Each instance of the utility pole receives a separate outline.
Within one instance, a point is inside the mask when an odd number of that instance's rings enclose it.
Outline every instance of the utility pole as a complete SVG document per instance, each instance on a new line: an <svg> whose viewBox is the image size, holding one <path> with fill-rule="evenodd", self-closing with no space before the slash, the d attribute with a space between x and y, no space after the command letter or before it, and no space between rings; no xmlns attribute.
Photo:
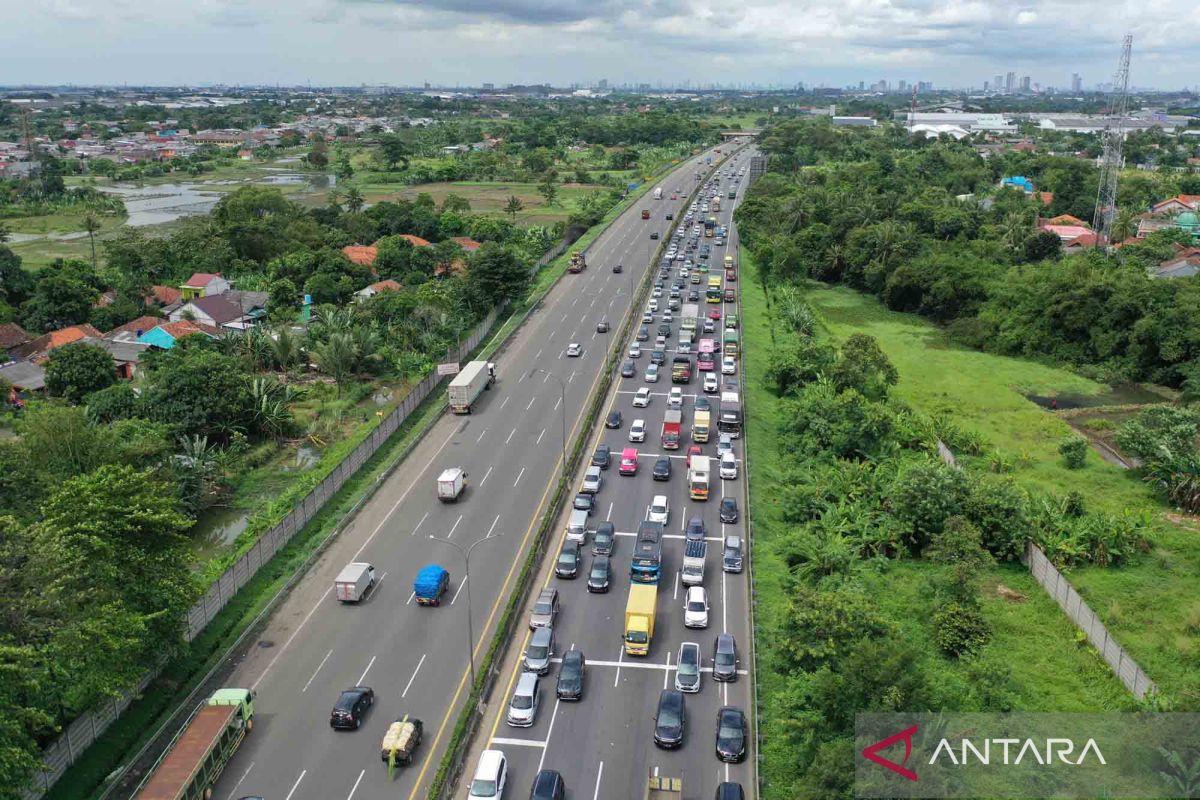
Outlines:
<svg viewBox="0 0 1200 800"><path fill-rule="evenodd" d="M492 536L485 536L465 548L449 539L438 537L431 534L428 538L453 547L462 555L464 560L464 580L467 590L467 606L468 658L470 667L471 685L473 691L476 681L474 658L474 644L470 576L469 569L470 555L479 544L503 537L503 532Z"/></svg>
<svg viewBox="0 0 1200 800"><path fill-rule="evenodd" d="M1123 130L1128 106L1128 89L1132 34L1126 34L1113 84L1113 93L1110 120L1102 134L1103 152L1101 159L1098 191L1092 226L1096 236L1096 248L1111 246L1111 231L1116 212L1118 179L1122 163Z"/></svg>

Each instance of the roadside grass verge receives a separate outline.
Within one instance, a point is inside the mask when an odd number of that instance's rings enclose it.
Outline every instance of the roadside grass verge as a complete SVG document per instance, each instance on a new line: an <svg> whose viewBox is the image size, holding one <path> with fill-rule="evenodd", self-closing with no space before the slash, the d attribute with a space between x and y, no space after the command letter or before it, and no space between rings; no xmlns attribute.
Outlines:
<svg viewBox="0 0 1200 800"><path fill-rule="evenodd" d="M1058 442L1072 431L1065 421L1025 399L1022 392L1053 396L1067 393L1100 394L1108 388L1061 368L952 346L937 327L917 316L889 311L876 299L847 288L812 284L804 295L830 333L839 340L859 331L874 336L901 374L893 393L920 411L951 416L957 424L977 432L1009 460L1014 478L1029 490L1064 495L1072 490L1081 493L1087 508L1150 515L1155 521L1152 548L1118 568L1076 567L1066 572L1069 580L1113 634L1173 702L1188 710L1200 708L1200 562L1200 531L1177 524L1166 517L1167 508L1135 471L1119 469L1089 450L1084 469L1067 470L1057 450ZM987 454L963 461L979 469L988 469Z"/></svg>
<svg viewBox="0 0 1200 800"><path fill-rule="evenodd" d="M744 249L740 250L744 351L742 383L746 402L748 456L751 470L750 507L755 583L754 625L756 630L760 736L763 743L762 781L765 800L784 800L796 775L795 754L771 745L793 721L776 716L771 709L785 706L784 697L793 690L782 657L780 632L788 612L792 580L779 548L794 531L783 519L779 498L785 488L776 476L786 474L784 453L776 445L782 402L765 387L766 355L773 346L771 313L751 255ZM1090 711L1134 708L1136 703L1091 647L1077 643L1074 626L1021 565L994 565L981 573L981 610L993 629L992 639L979 655L980 663L1003 665L1010 675L1002 684L1016 709L1042 711ZM967 663L942 657L932 640L928 622L936 603L929 584L942 576L943 567L924 561L894 560L878 565L865 563L855 578L882 613L924 656L920 666L933 686L947 698L961 697L969 684ZM880 335L880 344L900 369L902 387L914 382L915 363L893 358L889 343ZM813 305L824 313L823 305L813 300ZM907 394L896 393L916 406ZM1001 585L1012 592L999 593Z"/></svg>

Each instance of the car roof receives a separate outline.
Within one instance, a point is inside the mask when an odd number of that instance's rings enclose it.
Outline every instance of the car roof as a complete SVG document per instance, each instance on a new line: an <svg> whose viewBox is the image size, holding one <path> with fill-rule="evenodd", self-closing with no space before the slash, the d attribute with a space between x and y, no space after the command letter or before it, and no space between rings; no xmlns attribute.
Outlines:
<svg viewBox="0 0 1200 800"><path fill-rule="evenodd" d="M533 633L531 639L531 644L543 645L547 645L552 637L553 633L553 626L545 626L536 629Z"/></svg>
<svg viewBox="0 0 1200 800"><path fill-rule="evenodd" d="M725 632L718 635L716 639L716 643L717 649L729 649L736 646L735 640L733 634Z"/></svg>
<svg viewBox="0 0 1200 800"><path fill-rule="evenodd" d="M596 530L597 534L602 531L610 532L615 531L615 527L614 523L607 521L602 521L597 523Z"/></svg>
<svg viewBox="0 0 1200 800"><path fill-rule="evenodd" d="M654 495L653 497L652 504L658 504L660 503L664 505L667 504L667 499L666 495L659 494L661 495Z"/></svg>
<svg viewBox="0 0 1200 800"><path fill-rule="evenodd" d="M693 642L683 642L680 646L680 656L686 651L693 652L698 656L700 649L700 644Z"/></svg>
<svg viewBox="0 0 1200 800"><path fill-rule="evenodd" d="M689 596L694 595L702 595L706 596L706 592L703 586L690 586L687 592Z"/></svg>
<svg viewBox="0 0 1200 800"><path fill-rule="evenodd" d="M476 775L484 774L489 776L496 773L505 757L503 752L499 750L485 750L481 754L477 764Z"/></svg>
<svg viewBox="0 0 1200 800"><path fill-rule="evenodd" d="M557 595L558 591L556 588L544 588L539 592L538 599L540 600L543 598L551 598Z"/></svg>
<svg viewBox="0 0 1200 800"><path fill-rule="evenodd" d="M522 672L518 680L516 691L518 693L532 694L538 680L538 676L533 672Z"/></svg>
<svg viewBox="0 0 1200 800"><path fill-rule="evenodd" d="M563 656L563 664L566 665L570 661L579 661L583 660L583 655L582 651L576 648L574 648L567 651Z"/></svg>

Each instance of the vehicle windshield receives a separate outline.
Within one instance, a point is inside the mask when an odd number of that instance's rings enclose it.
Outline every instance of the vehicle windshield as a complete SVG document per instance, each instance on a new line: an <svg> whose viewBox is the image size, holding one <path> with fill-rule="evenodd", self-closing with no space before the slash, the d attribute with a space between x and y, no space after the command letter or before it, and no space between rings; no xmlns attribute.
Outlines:
<svg viewBox="0 0 1200 800"><path fill-rule="evenodd" d="M557 562L561 565L568 566L574 566L575 561L575 557L573 553L561 553Z"/></svg>
<svg viewBox="0 0 1200 800"><path fill-rule="evenodd" d="M530 645L527 651L529 658L533 660L545 659L548 654L548 647L540 645Z"/></svg>
<svg viewBox="0 0 1200 800"><path fill-rule="evenodd" d="M602 566L594 566L591 571L591 577L598 580L601 580L607 577L607 569Z"/></svg>
<svg viewBox="0 0 1200 800"><path fill-rule="evenodd" d="M717 665L725 667L732 666L734 662L734 659L732 653L722 652L718 652L715 656L714 661Z"/></svg>
<svg viewBox="0 0 1200 800"><path fill-rule="evenodd" d="M695 663L687 662L680 662L678 666L678 674L685 676L693 676L698 674L698 669Z"/></svg>
<svg viewBox="0 0 1200 800"><path fill-rule="evenodd" d="M719 727L718 736L723 739L732 739L741 736L741 729L735 724L735 720L731 716L723 716Z"/></svg>
<svg viewBox="0 0 1200 800"><path fill-rule="evenodd" d="M513 696L512 704L512 708L519 710L526 710L532 708L532 696L520 695Z"/></svg>
<svg viewBox="0 0 1200 800"><path fill-rule="evenodd" d="M666 507L664 505L654 504L651 508L652 512L657 513L663 513L666 511Z"/></svg>
<svg viewBox="0 0 1200 800"><path fill-rule="evenodd" d="M693 600L688 602L688 610L695 612L701 612L705 610L705 607L703 601Z"/></svg>
<svg viewBox="0 0 1200 800"><path fill-rule="evenodd" d="M648 642L647 635L643 632L629 632L626 637L626 639L629 643L638 644L642 644Z"/></svg>
<svg viewBox="0 0 1200 800"><path fill-rule="evenodd" d="M658 718L658 725L661 727L671 728L680 726L680 718L673 708L664 707L660 711Z"/></svg>
<svg viewBox="0 0 1200 800"><path fill-rule="evenodd" d="M539 600L534 607L534 613L542 615L549 614L552 609L552 603L547 600Z"/></svg>
<svg viewBox="0 0 1200 800"><path fill-rule="evenodd" d="M475 797L495 797L497 785L495 781L484 779L474 779L470 787L470 794Z"/></svg>

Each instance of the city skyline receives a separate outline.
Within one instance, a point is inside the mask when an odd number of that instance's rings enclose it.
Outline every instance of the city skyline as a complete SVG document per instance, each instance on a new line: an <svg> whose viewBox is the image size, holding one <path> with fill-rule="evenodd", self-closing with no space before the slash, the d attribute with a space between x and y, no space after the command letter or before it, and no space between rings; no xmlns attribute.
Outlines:
<svg viewBox="0 0 1200 800"><path fill-rule="evenodd" d="M1178 89L1187 80L1175 65L1200 43L1197 33L1173 22L1189 12L1180 2L1166 2L1132 15L1080 15L1068 7L1032 5L1015 7L992 0L968 3L921 0L899 5L872 0L853 6L754 0L733 8L707 0L667 0L650 4L633 0L502 0L487 4L474 0L392 0L260 0L251 6L216 0L194 7L139 1L60 0L31 6L15 0L0 0L0 13L21 22L0 27L0 73L12 84L44 85L89 82L113 85L153 82L165 85L231 84L412 85L593 84L602 77L614 85L684 86L689 84L851 86L873 74L955 88L979 88L997 69L1044 85L1072 89L1074 74L1086 75L1082 88L1103 84L1113 72L1124 32L1134 32L1133 84L1147 88Z"/></svg>

